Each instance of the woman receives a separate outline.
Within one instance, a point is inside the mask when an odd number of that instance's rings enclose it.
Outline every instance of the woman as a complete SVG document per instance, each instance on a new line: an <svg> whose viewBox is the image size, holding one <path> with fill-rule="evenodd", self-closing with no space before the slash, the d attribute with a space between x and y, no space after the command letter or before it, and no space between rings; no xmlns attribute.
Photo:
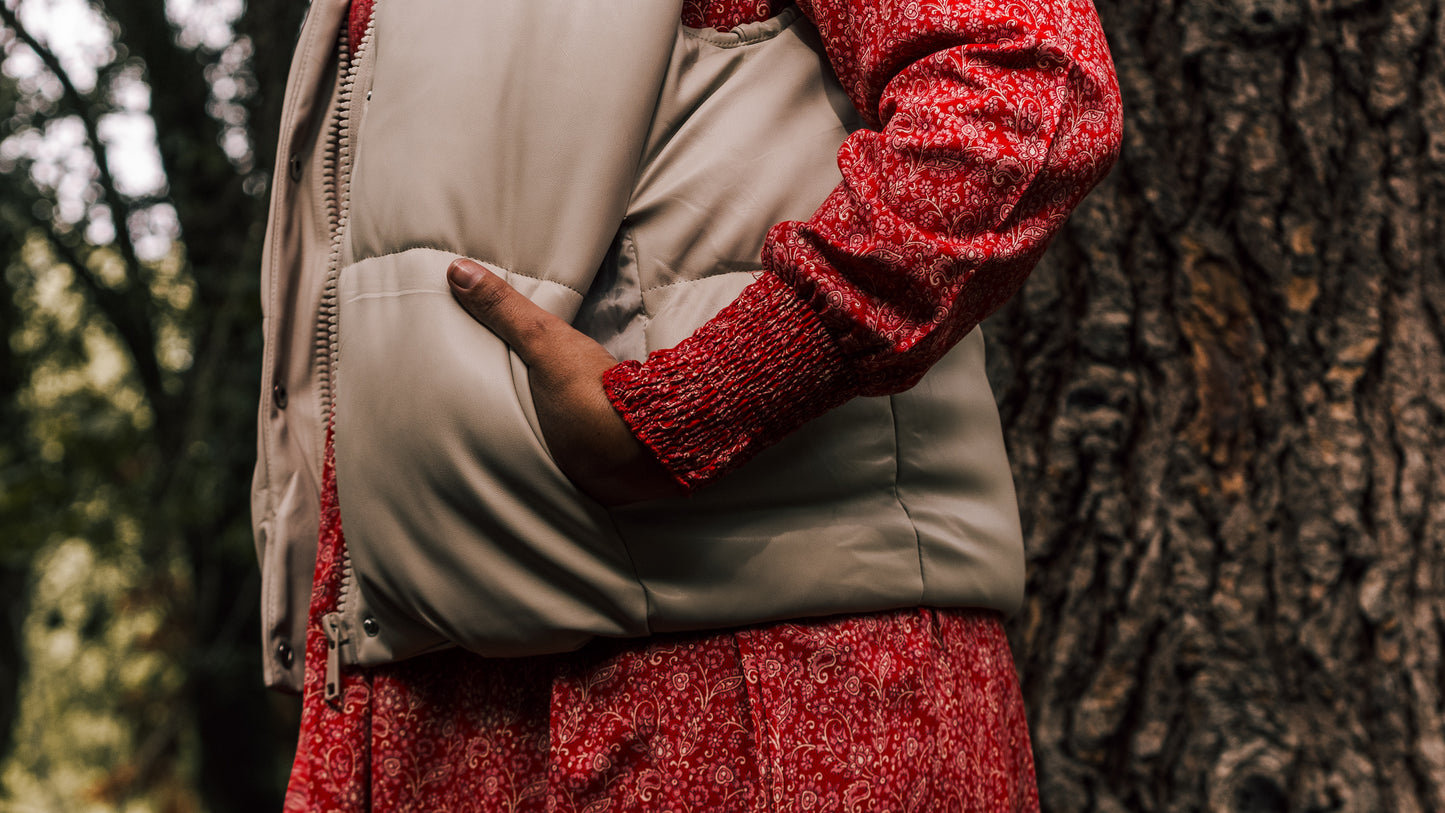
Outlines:
<svg viewBox="0 0 1445 813"><path fill-rule="evenodd" d="M1037 808L1026 729L1000 616L1020 602L1023 559L1010 477L974 326L1015 291L1069 211L1112 164L1120 138L1117 90L1102 33L1088 0L768 3L636 0L621 4L315 1L292 66L266 250L266 380L254 506L264 575L268 683L305 691L305 711L287 809L592 810L981 810Z"/></svg>

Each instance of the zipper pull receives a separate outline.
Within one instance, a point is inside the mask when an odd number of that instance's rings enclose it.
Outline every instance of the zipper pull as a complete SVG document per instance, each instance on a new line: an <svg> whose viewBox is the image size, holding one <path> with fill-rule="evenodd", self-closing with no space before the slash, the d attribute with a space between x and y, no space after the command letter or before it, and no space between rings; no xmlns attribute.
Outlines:
<svg viewBox="0 0 1445 813"><path fill-rule="evenodd" d="M341 645L348 643L349 639L344 636L342 618L339 613L330 613L323 616L322 625L327 642L327 659L323 691L326 702L334 706L338 704L341 695L340 652Z"/></svg>

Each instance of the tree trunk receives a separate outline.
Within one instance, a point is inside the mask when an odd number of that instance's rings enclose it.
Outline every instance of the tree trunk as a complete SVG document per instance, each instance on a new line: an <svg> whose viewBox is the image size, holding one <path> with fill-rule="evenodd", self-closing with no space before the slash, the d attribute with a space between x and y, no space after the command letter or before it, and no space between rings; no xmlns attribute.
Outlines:
<svg viewBox="0 0 1445 813"><path fill-rule="evenodd" d="M1445 662L1445 454L1445 281L1441 259L1445 140L1445 17L1441 1L1108 0L1099 4L1119 71L1126 112L1126 146L1116 171L1083 206L1018 298L990 321L991 363L1015 465L1031 565L1029 598L1012 627L1030 712L1042 795L1046 810L1445 811Z"/></svg>

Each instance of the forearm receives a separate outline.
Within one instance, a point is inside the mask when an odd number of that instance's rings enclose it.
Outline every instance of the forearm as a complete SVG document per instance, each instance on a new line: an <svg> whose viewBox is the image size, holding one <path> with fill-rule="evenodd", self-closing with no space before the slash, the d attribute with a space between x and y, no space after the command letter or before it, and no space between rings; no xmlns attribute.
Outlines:
<svg viewBox="0 0 1445 813"><path fill-rule="evenodd" d="M811 2L802 7L816 21L839 79L873 128L853 133L838 154L843 180L808 222L784 222L773 229L763 250L764 277L683 344L609 371L604 380L613 404L674 477L689 489L705 484L820 414L857 395L883 395L909 388L957 341L1016 291L1070 211L1112 164L1119 144L1119 106L1111 65L1090 4L1056 4L1028 19L999 15L991 3L955 2L906 19L901 4Z"/></svg>

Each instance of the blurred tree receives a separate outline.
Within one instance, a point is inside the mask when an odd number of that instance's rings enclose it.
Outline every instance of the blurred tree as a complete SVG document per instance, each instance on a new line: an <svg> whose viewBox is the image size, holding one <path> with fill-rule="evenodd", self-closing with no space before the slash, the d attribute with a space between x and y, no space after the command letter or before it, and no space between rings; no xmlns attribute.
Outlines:
<svg viewBox="0 0 1445 813"><path fill-rule="evenodd" d="M1084 205L1016 301L990 322L994 367L1025 517L1031 576L1026 608L1013 622L1046 809L1057 811L1445 811L1445 411L1445 10L1439 0L1220 0L1106 0L1100 3L1124 93L1126 141L1120 165Z"/></svg>
<svg viewBox="0 0 1445 813"><path fill-rule="evenodd" d="M0 663L31 668L6 780L45 788L58 810L144 799L164 807L227 810L276 809L288 754L271 727L267 696L258 689L257 586L247 512L259 360L258 261L281 89L304 5L290 0L251 0L237 17L230 3L139 0L79 3L103 35L78 56L63 51L58 22L34 23L64 3L11 0L0 5L0 40L6 59L0 94L0 251L6 261L0 312L6 340L0 347L0 565ZM100 772L66 774L40 746L26 715L99 713L100 706L132 729L124 737L98 734L101 716L80 727L106 748L74 740L77 755L98 760L124 746ZM147 185L119 162L127 126L153 120L161 180ZM0 668L0 737L10 735L21 669ZM32 592L22 589L35 556L47 563ZM46 729L66 730L65 720L42 719ZM87 659L95 646L116 662Z"/></svg>

